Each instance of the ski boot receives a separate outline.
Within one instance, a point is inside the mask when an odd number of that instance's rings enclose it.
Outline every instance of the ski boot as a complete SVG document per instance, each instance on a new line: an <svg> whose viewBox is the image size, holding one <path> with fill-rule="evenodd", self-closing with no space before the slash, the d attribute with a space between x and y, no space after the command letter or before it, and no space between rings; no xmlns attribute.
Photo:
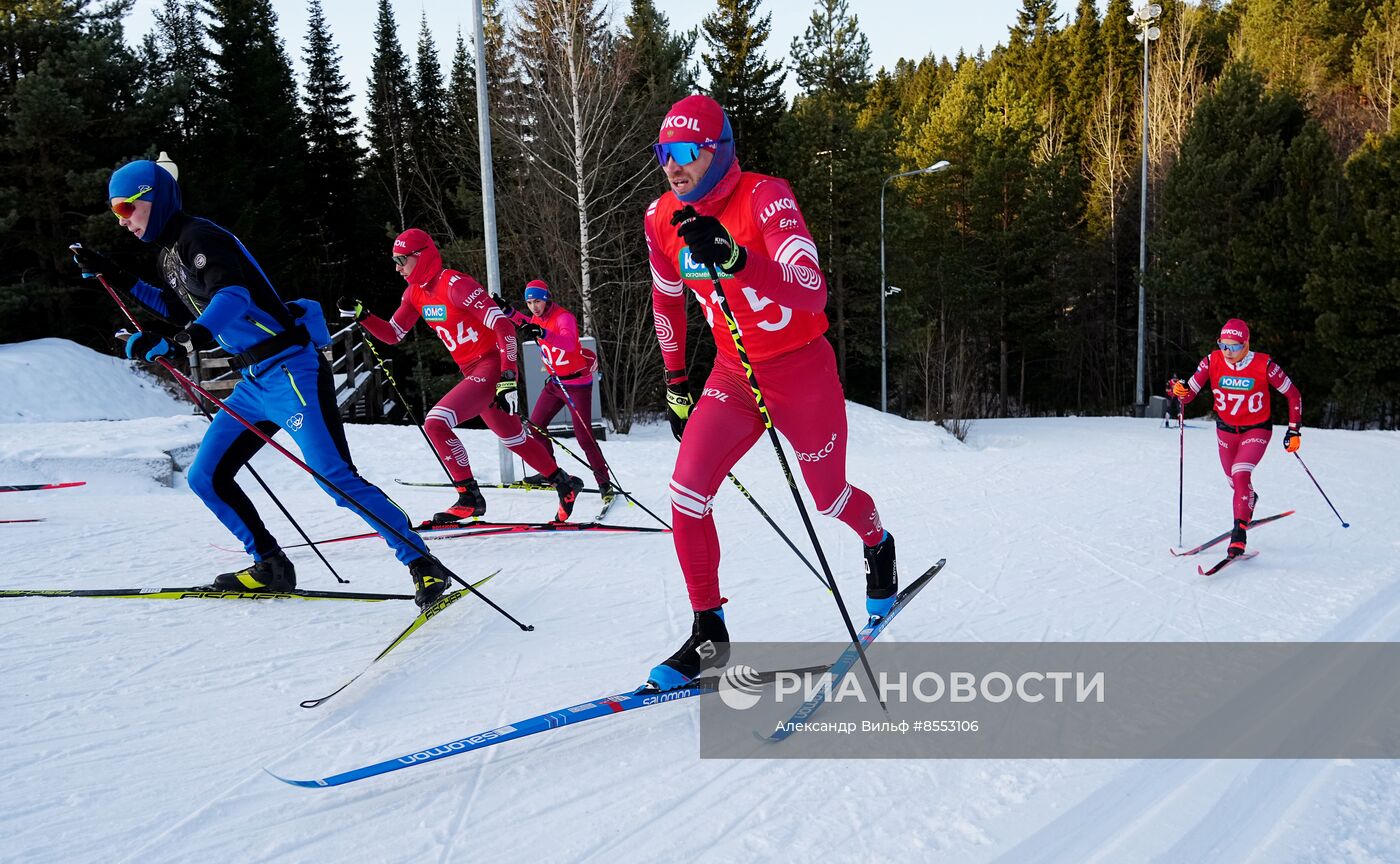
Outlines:
<svg viewBox="0 0 1400 864"><path fill-rule="evenodd" d="M451 525L467 519L479 518L485 514L486 502L476 480L471 478L459 482L456 486L459 496L455 504L443 511L434 514L430 522L433 525Z"/></svg>
<svg viewBox="0 0 1400 864"><path fill-rule="evenodd" d="M518 482L522 485L547 487L552 485L551 480L543 474L536 473L525 476Z"/></svg>
<svg viewBox="0 0 1400 864"><path fill-rule="evenodd" d="M647 686L663 691L683 686L691 681L707 668L718 668L727 663L730 652L729 639L722 607L695 612L691 635L681 647L669 658L653 668L648 675Z"/></svg>
<svg viewBox="0 0 1400 864"><path fill-rule="evenodd" d="M1227 551L1227 557L1231 558L1238 557L1246 551L1246 538L1248 521L1243 519L1236 519L1230 535L1230 540Z"/></svg>
<svg viewBox="0 0 1400 864"><path fill-rule="evenodd" d="M611 504L616 496L617 491L613 485L607 481L603 481L599 483L599 491L601 496L602 502L605 507Z"/></svg>
<svg viewBox="0 0 1400 864"><path fill-rule="evenodd" d="M426 609L442 597L451 579L437 561L427 557L421 557L409 563L409 570L415 586L415 602L420 609Z"/></svg>
<svg viewBox="0 0 1400 864"><path fill-rule="evenodd" d="M558 510L554 521L563 522L568 520L572 512L579 493L584 487L584 481L579 478L569 475L562 469L557 469L548 479L548 483L555 486L559 500Z"/></svg>
<svg viewBox="0 0 1400 864"><path fill-rule="evenodd" d="M244 592L289 592L295 590L296 584L295 567L282 550L278 549L245 569L218 575L210 587L221 590Z"/></svg>
<svg viewBox="0 0 1400 864"><path fill-rule="evenodd" d="M874 546L865 546L863 550L866 579L867 614L873 617L883 618L888 614L896 599L898 591L898 581L894 537L886 530L880 543Z"/></svg>

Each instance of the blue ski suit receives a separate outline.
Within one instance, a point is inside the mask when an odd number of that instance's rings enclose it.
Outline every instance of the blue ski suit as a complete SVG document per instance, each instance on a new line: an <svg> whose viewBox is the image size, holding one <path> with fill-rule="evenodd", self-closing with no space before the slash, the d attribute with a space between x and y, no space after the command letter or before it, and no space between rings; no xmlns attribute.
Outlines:
<svg viewBox="0 0 1400 864"><path fill-rule="evenodd" d="M230 408L270 437L282 428L291 435L307 464L374 515L369 518L326 484L318 483L341 506L355 511L385 540L405 565L427 553L404 512L380 489L360 476L352 461L335 398L332 371L318 349L329 344L329 333L318 303L307 300L284 302L252 255L233 234L213 222L183 213L175 179L154 163L135 162L118 170L109 186L114 197L132 194L140 183L154 186L152 216L142 240L158 243L162 286L139 280L130 291L139 303L172 323L189 331L198 350L216 343L234 356L242 378L226 401ZM277 551L279 546L234 476L266 443L224 411L215 415L187 475L189 486L257 561Z"/></svg>

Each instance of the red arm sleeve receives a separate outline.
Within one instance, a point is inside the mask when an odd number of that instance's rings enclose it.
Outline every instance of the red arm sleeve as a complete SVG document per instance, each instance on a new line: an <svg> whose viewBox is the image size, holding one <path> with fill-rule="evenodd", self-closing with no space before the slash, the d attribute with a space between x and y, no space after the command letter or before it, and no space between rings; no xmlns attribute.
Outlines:
<svg viewBox="0 0 1400 864"><path fill-rule="evenodd" d="M1195 371L1186 382L1191 394L1181 399L1183 407L1191 402L1202 389L1208 387L1210 380L1210 356L1208 355L1200 361Z"/></svg>
<svg viewBox="0 0 1400 864"><path fill-rule="evenodd" d="M1276 362L1270 360L1267 369L1267 374L1270 385L1281 394L1285 396L1288 402L1289 424L1295 427L1301 424L1302 401L1300 392L1289 377Z"/></svg>
<svg viewBox="0 0 1400 864"><path fill-rule="evenodd" d="M408 292L406 291L399 307L387 322L372 313L361 319L360 323L373 338L387 345L394 345L401 341L417 322L419 315L419 310L409 302Z"/></svg>
<svg viewBox="0 0 1400 864"><path fill-rule="evenodd" d="M466 274L454 273L448 284L448 296L451 303L469 310L495 333L500 354L502 371L517 372L518 360L517 340L514 324L496 305L482 285Z"/></svg>
<svg viewBox="0 0 1400 864"><path fill-rule="evenodd" d="M751 200L755 220L762 230L764 249L747 248L747 261L742 272L743 277L757 293L791 309L808 312L823 312L827 299L827 287L819 265L817 249L787 182L775 178L762 182L754 188Z"/></svg>
<svg viewBox="0 0 1400 864"><path fill-rule="evenodd" d="M684 287L675 263L666 257L655 236L652 219L656 206L655 201L646 215L645 230L653 284L652 293L655 329L666 371L683 371L686 367L685 357L686 323Z"/></svg>

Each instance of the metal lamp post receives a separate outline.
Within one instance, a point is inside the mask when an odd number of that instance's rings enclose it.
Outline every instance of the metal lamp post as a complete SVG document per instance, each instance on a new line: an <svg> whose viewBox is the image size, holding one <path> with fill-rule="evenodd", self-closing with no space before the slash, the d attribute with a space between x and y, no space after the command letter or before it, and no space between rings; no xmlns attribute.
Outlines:
<svg viewBox="0 0 1400 864"><path fill-rule="evenodd" d="M1145 4L1129 16L1129 21L1138 28L1143 45L1141 204L1140 217L1139 282L1136 372L1135 403L1137 416L1145 414L1145 323L1146 309L1145 276L1147 265L1146 239L1148 212L1148 152L1149 130L1148 122L1149 44L1161 36L1161 30L1155 24L1162 14L1162 7L1156 3Z"/></svg>
<svg viewBox="0 0 1400 864"><path fill-rule="evenodd" d="M886 187L890 181L907 176L936 173L951 167L949 161L941 160L928 167L895 174L885 178L882 183L880 197L880 311L881 333L881 389L880 408L882 412L887 412L887 339L886 316L886 297L899 291L886 285L886 269L884 219L885 209L884 203Z"/></svg>

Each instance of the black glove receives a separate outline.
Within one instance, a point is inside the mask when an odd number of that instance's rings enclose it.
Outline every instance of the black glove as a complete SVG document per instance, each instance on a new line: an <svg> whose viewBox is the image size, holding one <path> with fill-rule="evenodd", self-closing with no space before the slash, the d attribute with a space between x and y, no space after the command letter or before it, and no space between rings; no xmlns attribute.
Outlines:
<svg viewBox="0 0 1400 864"><path fill-rule="evenodd" d="M369 314L369 313L362 300L342 296L337 301L337 306L342 318L351 318L357 323Z"/></svg>
<svg viewBox="0 0 1400 864"><path fill-rule="evenodd" d="M677 234L689 246L691 258L701 265L712 265L730 274L738 272L745 267L747 256L746 249L737 243L727 229L716 217L698 215L692 206L675 211L671 220L672 226L678 226Z"/></svg>
<svg viewBox="0 0 1400 864"><path fill-rule="evenodd" d="M517 376L515 370L506 370L501 373L500 379L496 386L496 395L493 403L501 410L514 414L518 412L518 389Z"/></svg>
<svg viewBox="0 0 1400 864"><path fill-rule="evenodd" d="M526 338L537 342L543 339L547 334L544 328L534 323L527 323L519 326L520 333Z"/></svg>
<svg viewBox="0 0 1400 864"><path fill-rule="evenodd" d="M137 280L104 254L75 242L69 247L75 263L81 270L83 278L96 278L100 273L114 289L130 293L134 287Z"/></svg>
<svg viewBox="0 0 1400 864"><path fill-rule="evenodd" d="M153 333L137 332L128 339L125 345L125 354L128 359L154 362L160 357L175 363L182 361L187 357L187 350L173 339L168 339Z"/></svg>
<svg viewBox="0 0 1400 864"><path fill-rule="evenodd" d="M674 437L680 441L694 403L687 375L684 371L666 371L666 395L668 411L667 415Z"/></svg>
<svg viewBox="0 0 1400 864"><path fill-rule="evenodd" d="M1290 425L1284 436L1283 442L1286 451L1290 453L1296 453L1301 445L1301 434L1296 426Z"/></svg>
<svg viewBox="0 0 1400 864"><path fill-rule="evenodd" d="M510 302L506 301L502 296L495 294L489 294L490 298L501 311L508 316L512 315L516 311Z"/></svg>

